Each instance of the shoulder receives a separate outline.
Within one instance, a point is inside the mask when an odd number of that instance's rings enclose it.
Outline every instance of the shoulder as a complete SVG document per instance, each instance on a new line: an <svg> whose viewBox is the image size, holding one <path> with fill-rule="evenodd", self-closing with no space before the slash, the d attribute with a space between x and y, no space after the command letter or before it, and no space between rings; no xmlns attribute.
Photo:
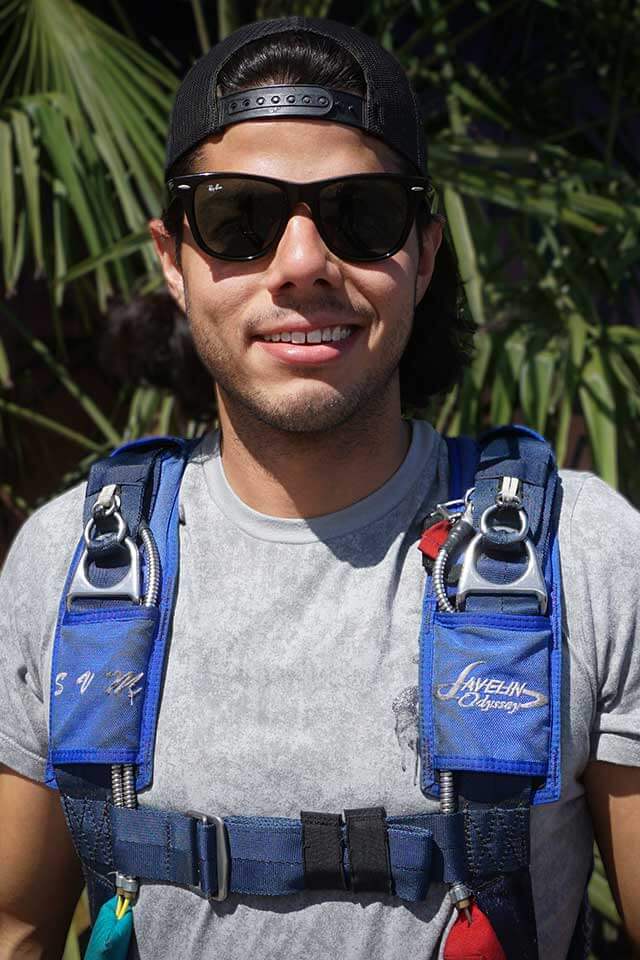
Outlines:
<svg viewBox="0 0 640 960"><path fill-rule="evenodd" d="M637 614L637 598L640 593L640 514L626 498L593 474L562 471L563 499L559 533L563 591L566 604L569 648L574 672L578 667L588 678L593 698L592 733L592 751L595 758L625 763L632 754L634 766L638 764L638 745L637 736L640 696L640 667L634 654L640 641L640 627ZM598 739L606 738L606 754Z"/></svg>
<svg viewBox="0 0 640 960"><path fill-rule="evenodd" d="M562 497L559 527L559 539L564 582L567 592L580 594L581 611L608 608L613 617L611 627L629 607L634 585L640 586L640 512L621 494L604 481L591 473L563 470L560 474L562 485Z"/></svg>
<svg viewBox="0 0 640 960"><path fill-rule="evenodd" d="M605 557L616 556L621 562L629 551L633 557L640 555L640 513L626 498L607 483L590 472L561 470L562 498L560 516L560 541L566 543L570 549L588 557L591 563L596 565Z"/></svg>
<svg viewBox="0 0 640 960"><path fill-rule="evenodd" d="M9 557L16 553L22 553L27 546L34 546L38 543L69 541L77 540L82 531L84 496L87 484L83 482L50 500L34 511L20 528L10 548Z"/></svg>
<svg viewBox="0 0 640 960"><path fill-rule="evenodd" d="M36 781L43 777L47 735L45 702L48 683L51 643L66 575L77 543L82 535L82 509L85 485L80 485L51 501L33 513L20 529L12 545L0 576L0 738L3 742L3 762Z"/></svg>
<svg viewBox="0 0 640 960"><path fill-rule="evenodd" d="M15 591L24 596L24 603L32 604L36 595L40 597L52 591L59 597L60 591L76 545L81 537L83 528L83 508L85 483L78 485L47 503L35 511L20 528L10 548L2 573L3 595L10 595Z"/></svg>
<svg viewBox="0 0 640 960"><path fill-rule="evenodd" d="M635 509L624 496L613 487L592 472L561 468L559 474L564 493L573 504L579 499L582 505L604 500L624 504L631 510Z"/></svg>

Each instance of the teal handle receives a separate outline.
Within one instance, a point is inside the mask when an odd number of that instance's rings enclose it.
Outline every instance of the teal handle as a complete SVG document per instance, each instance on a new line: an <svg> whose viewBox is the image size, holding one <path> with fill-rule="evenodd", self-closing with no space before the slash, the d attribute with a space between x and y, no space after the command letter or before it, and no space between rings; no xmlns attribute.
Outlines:
<svg viewBox="0 0 640 960"><path fill-rule="evenodd" d="M126 960L133 927L132 909L130 907L121 919L117 919L115 912L118 897L115 896L103 905L96 919L84 958L84 960Z"/></svg>

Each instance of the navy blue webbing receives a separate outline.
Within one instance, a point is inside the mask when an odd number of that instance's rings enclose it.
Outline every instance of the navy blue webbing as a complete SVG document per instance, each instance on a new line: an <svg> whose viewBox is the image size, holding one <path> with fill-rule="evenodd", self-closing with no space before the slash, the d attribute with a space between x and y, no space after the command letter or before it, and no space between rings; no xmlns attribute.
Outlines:
<svg viewBox="0 0 640 960"><path fill-rule="evenodd" d="M206 896L215 895L217 887L216 825L186 814L146 807L135 809L117 808L102 800L75 799L62 796L66 815L82 860L105 875L115 870L146 880L189 887ZM475 874L516 871L527 863L526 830L521 811L483 811L452 815L430 814L386 818L393 893L408 901L424 900L430 883L465 877L469 871L466 856L472 859ZM281 818L249 817L224 818L230 855L229 888L233 894L279 896L304 891L303 829L301 821ZM350 868L345 825L341 829L344 874L349 888ZM471 844L465 855L465 820ZM515 834L524 835L520 845L512 842Z"/></svg>
<svg viewBox="0 0 640 960"><path fill-rule="evenodd" d="M522 483L522 499L529 523L529 536L535 547L541 570L545 572L553 523L553 513L557 483L554 455L549 445L535 432L523 427L505 427L491 431L479 440L480 456L475 478L475 489L472 497L474 524L479 529L480 517L487 508L494 506L500 480L505 476L518 478ZM508 583L517 579L526 569L527 562L524 550L491 550L489 544L478 559L478 572L493 583ZM469 612L496 612L536 615L539 611L539 603L534 596L508 594L505 590L505 594L469 597L464 608Z"/></svg>

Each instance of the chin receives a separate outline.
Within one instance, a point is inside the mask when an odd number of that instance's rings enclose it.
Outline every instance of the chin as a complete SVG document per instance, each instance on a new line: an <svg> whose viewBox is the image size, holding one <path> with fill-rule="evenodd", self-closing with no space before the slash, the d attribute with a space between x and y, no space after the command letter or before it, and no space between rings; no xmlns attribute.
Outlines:
<svg viewBox="0 0 640 960"><path fill-rule="evenodd" d="M303 395L298 392L294 396L275 399L271 396L259 395L243 395L226 391L227 395L226 405L229 413L233 416L233 408L240 414L239 406L245 414L249 413L258 421L278 431L296 434L319 434L333 430L364 413L373 398L362 384L359 388L352 386L348 392L342 393L332 390Z"/></svg>

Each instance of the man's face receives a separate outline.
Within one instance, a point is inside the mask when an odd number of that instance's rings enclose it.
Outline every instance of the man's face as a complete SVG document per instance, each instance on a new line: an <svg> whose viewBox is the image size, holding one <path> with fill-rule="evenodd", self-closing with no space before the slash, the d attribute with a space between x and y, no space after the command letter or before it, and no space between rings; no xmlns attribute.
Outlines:
<svg viewBox="0 0 640 960"><path fill-rule="evenodd" d="M188 315L197 351L215 379L222 413L248 413L277 429L298 432L324 431L340 425L371 405L396 404L399 413L398 363L410 333L415 303L420 300L429 282L441 234L439 223L426 228L421 256L415 227L403 249L387 260L368 264L343 261L326 248L305 205L301 203L295 210L275 250L252 262L225 262L206 255L194 242L185 217L180 270L176 265L170 244L162 243L152 228L170 290ZM314 121L281 120L241 122L204 142L202 159L196 172L242 172L295 181L310 181L357 173L400 172L394 153L381 142L345 125ZM298 343L304 333L312 342Z"/></svg>

